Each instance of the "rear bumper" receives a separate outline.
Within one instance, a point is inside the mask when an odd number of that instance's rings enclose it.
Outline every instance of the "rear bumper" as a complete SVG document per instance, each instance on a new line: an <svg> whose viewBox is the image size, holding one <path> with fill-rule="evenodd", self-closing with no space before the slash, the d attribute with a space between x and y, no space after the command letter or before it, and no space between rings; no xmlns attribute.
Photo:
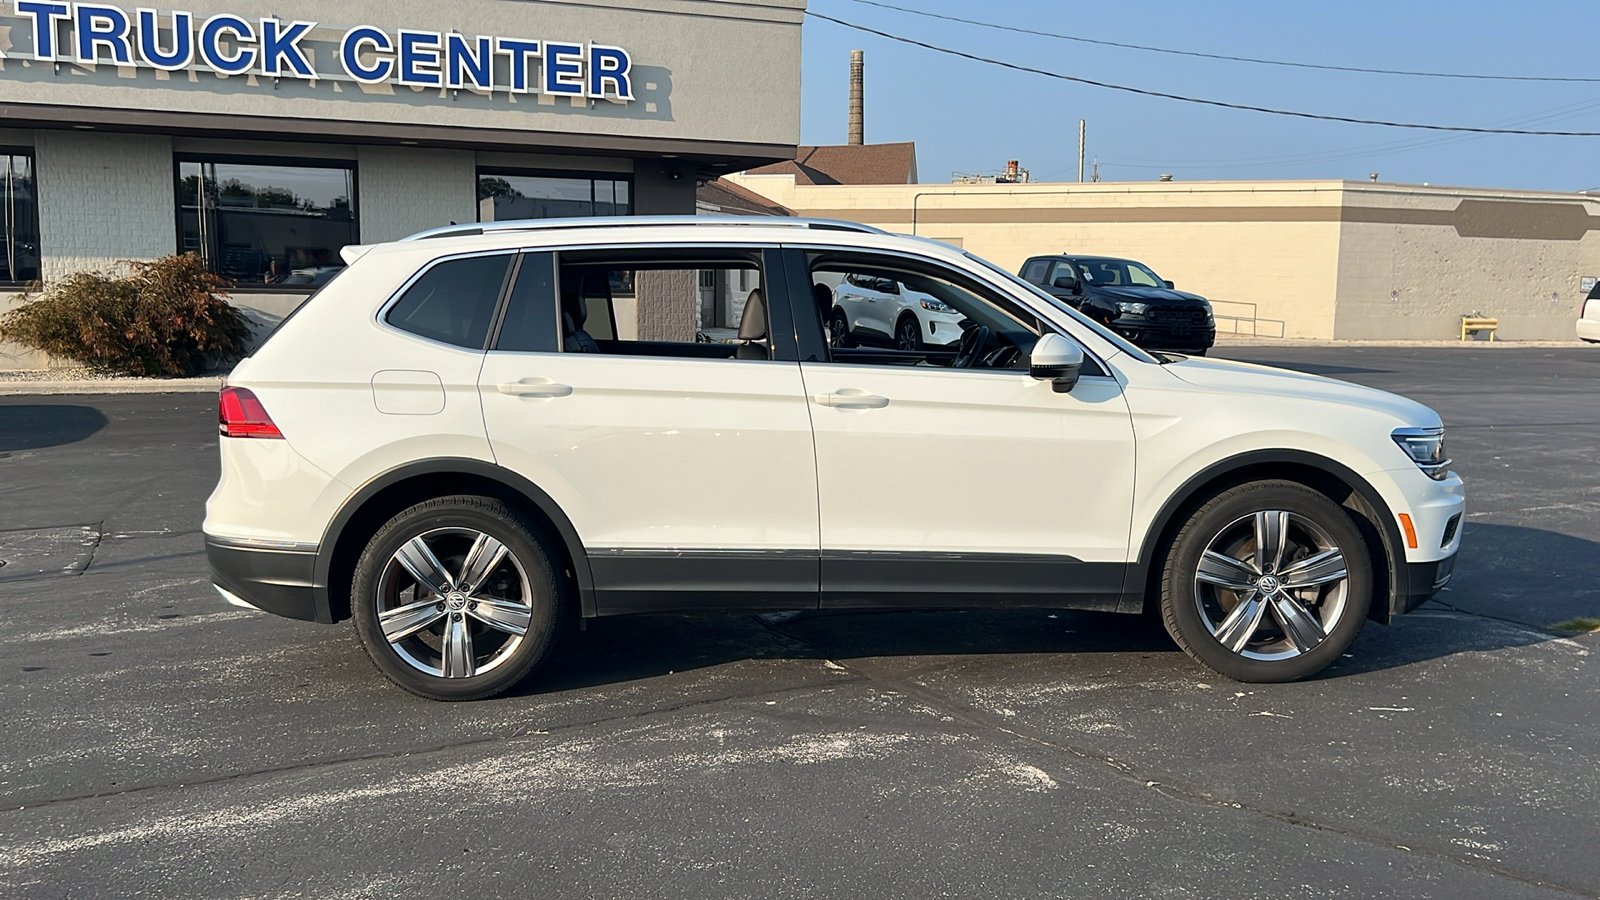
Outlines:
<svg viewBox="0 0 1600 900"><path fill-rule="evenodd" d="M207 536L206 550L214 584L230 595L258 609L284 617L309 621L329 622L330 618L319 602L314 577L317 556L315 551L268 549L238 546Z"/></svg>
<svg viewBox="0 0 1600 900"><path fill-rule="evenodd" d="M1576 330L1577 336L1583 340L1600 342L1600 320L1580 319L1577 323Z"/></svg>

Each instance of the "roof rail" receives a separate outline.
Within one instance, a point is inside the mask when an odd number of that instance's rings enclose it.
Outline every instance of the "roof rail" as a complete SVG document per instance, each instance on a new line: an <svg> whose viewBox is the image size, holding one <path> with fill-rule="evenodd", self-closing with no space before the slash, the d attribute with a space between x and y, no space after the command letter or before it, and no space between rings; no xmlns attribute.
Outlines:
<svg viewBox="0 0 1600 900"><path fill-rule="evenodd" d="M469 236L515 232L561 230L608 227L758 226L840 231L885 235L890 233L871 226L840 220L768 216L696 215L692 216L629 216L534 219L452 225L424 231L401 239L408 242L435 238Z"/></svg>

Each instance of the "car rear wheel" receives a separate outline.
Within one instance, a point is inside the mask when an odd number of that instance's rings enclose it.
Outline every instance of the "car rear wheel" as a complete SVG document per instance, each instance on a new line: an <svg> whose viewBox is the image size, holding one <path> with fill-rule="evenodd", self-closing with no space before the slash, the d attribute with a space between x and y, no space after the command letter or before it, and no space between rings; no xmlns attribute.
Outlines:
<svg viewBox="0 0 1600 900"><path fill-rule="evenodd" d="M1287 481L1259 481L1228 489L1194 511L1177 533L1163 567L1160 608L1167 631L1187 654L1224 676L1244 682L1287 682L1309 677L1336 661L1356 638L1367 616L1373 593L1372 563L1363 537L1346 510L1307 486Z"/></svg>
<svg viewBox="0 0 1600 900"><path fill-rule="evenodd" d="M400 512L372 537L358 563L352 590L357 631L367 653L379 670L405 690L435 700L474 700L499 694L523 680L546 656L558 631L561 592L552 563L537 533L514 510L499 500L474 495L432 499Z"/></svg>

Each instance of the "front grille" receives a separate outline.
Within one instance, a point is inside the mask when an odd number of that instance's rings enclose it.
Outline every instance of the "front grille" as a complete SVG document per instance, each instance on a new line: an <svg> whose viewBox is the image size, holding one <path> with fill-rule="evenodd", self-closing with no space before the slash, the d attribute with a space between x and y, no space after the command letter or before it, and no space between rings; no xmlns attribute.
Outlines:
<svg viewBox="0 0 1600 900"><path fill-rule="evenodd" d="M1147 310L1146 316L1150 321L1165 325L1177 325L1200 326L1206 324L1206 313L1203 308L1186 306L1153 306Z"/></svg>
<svg viewBox="0 0 1600 900"><path fill-rule="evenodd" d="M1443 533L1443 537L1440 546L1442 548L1449 545L1454 538L1460 525L1461 517L1459 513L1449 519Z"/></svg>

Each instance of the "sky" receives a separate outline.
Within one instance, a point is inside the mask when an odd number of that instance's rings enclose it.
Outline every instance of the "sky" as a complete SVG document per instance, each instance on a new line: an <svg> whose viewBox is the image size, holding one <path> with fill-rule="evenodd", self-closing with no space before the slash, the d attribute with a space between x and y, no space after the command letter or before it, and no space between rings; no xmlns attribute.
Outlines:
<svg viewBox="0 0 1600 900"><path fill-rule="evenodd" d="M920 176L924 183L949 182L954 172L993 173L1015 158L1039 181L1076 181L1078 119L1087 119L1087 154L1105 181L1145 181L1169 172L1177 180L1337 178L1456 186L1566 190L1600 189L1600 137L1477 136L1307 120L1202 106L1060 81L939 54L809 17L803 27L802 144L846 142L849 51L866 50L866 141L916 141ZM884 0L923 11L1089 38L1220 54L1354 67L1600 79L1600 3L1595 0L1527 0L1514 4L1484 0L1180 1L1168 0ZM1065 41L931 19L845 0L808 0L812 11L925 42L1098 81L1230 102L1341 116L1434 124L1600 132L1600 83L1512 82L1426 78L1308 70L1175 56Z"/></svg>

